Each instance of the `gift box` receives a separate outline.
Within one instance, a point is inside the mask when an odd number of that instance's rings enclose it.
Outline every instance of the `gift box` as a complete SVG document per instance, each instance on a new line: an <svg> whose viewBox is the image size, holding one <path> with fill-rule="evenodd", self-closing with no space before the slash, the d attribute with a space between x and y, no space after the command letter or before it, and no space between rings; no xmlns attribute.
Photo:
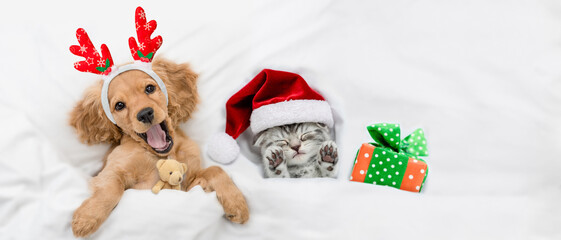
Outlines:
<svg viewBox="0 0 561 240"><path fill-rule="evenodd" d="M426 179L428 172L428 167L425 161L418 157L428 156L428 151L425 137L422 129L418 129L408 136L401 140L400 124L381 123L368 126L368 131L375 142L362 144L356 156L350 179L351 181L368 183L379 185L388 186L403 190L414 192L420 192Z"/></svg>

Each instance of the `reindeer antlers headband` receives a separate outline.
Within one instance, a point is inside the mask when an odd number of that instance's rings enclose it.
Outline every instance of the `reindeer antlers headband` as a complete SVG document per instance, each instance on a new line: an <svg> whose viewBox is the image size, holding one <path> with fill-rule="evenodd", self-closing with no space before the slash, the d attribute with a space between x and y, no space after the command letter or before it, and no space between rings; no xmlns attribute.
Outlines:
<svg viewBox="0 0 561 240"><path fill-rule="evenodd" d="M157 74L151 69L151 62L155 53L163 43L161 35L151 39L151 35L157 27L155 19L147 22L145 12L141 7L137 7L135 15L135 21L138 44L134 37L129 37L129 46L135 62L117 68L114 64L113 60L109 51L105 44L101 44L101 56L95 48L85 30L81 28L77 29L76 34L77 39L80 45L74 45L70 46L70 51L75 55L85 57L84 61L75 62L74 67L79 71L84 72L88 72L101 75L104 81L101 94L101 98L103 109L107 117L115 124L116 124L111 112L108 97L108 88L110 83L115 77L124 72L132 70L139 70L144 72L154 79L166 97L166 105L168 100L168 96L166 86Z"/></svg>

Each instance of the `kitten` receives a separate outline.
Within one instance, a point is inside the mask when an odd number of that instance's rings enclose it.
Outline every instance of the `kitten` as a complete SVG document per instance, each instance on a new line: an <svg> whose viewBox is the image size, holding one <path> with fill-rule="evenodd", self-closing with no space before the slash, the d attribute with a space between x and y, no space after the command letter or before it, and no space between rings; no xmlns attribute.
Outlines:
<svg viewBox="0 0 561 240"><path fill-rule="evenodd" d="M335 177L337 170L338 155L336 143L330 139L329 130L324 124L307 122L280 126L267 129L256 135L254 145L260 147L266 177L287 178L285 177L299 178L322 177Z"/></svg>

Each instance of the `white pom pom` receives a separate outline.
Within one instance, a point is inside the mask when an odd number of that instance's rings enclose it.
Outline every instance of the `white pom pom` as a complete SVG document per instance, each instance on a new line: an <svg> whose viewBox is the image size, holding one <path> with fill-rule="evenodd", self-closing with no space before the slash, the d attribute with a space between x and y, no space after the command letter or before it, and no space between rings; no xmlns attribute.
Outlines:
<svg viewBox="0 0 561 240"><path fill-rule="evenodd" d="M230 163L237 159L240 152L240 149L236 141L229 135L223 132L212 135L207 145L207 152L211 159L219 163L226 164Z"/></svg>

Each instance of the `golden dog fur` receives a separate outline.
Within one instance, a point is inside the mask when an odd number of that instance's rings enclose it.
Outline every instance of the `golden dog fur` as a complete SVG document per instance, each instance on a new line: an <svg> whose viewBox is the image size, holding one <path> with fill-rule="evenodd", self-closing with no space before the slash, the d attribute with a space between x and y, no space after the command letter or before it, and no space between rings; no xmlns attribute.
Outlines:
<svg viewBox="0 0 561 240"><path fill-rule="evenodd" d="M102 108L100 97L102 81L87 89L82 100L80 100L71 113L70 124L76 129L81 141L88 144L109 143L113 145L106 156L101 172L90 181L92 194L73 214L72 229L75 236L82 237L90 235L98 229L118 203L125 189L151 189L159 179L156 162L160 159L169 157L186 164L188 168L181 190L187 191L196 185L200 185L206 192L216 191L218 201L222 204L226 217L231 221L237 223L245 223L250 216L244 196L222 169L216 166L202 169L199 149L196 143L189 139L183 131L179 128L179 124L188 120L194 111L198 102L198 96L196 82L197 76L187 64L178 64L162 59L155 59L152 65L153 69L165 83L170 101L166 107L165 96L153 79L143 72L135 70L125 72L114 78L109 87L108 94L110 106L114 106L119 101L125 103L125 108L119 111L113 109L112 113L118 125L114 125L106 116ZM173 140L172 150L165 154L156 153L137 133L144 133L153 125L163 121L166 123L169 133ZM154 124L147 124L137 120L137 112L149 106L154 110ZM155 85L156 89L151 95L144 92L148 84Z"/></svg>

